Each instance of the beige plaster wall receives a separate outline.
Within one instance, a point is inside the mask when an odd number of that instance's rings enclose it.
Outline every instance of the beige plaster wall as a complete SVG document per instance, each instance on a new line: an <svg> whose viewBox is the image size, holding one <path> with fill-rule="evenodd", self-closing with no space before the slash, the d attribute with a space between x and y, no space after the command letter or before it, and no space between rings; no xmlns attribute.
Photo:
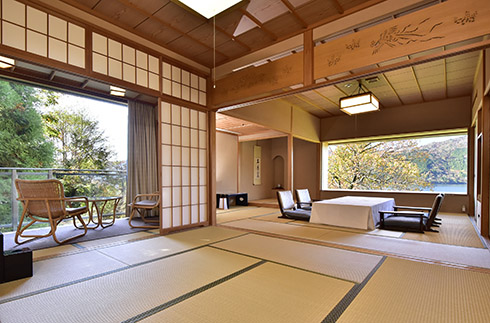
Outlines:
<svg viewBox="0 0 490 323"><path fill-rule="evenodd" d="M238 136L220 132L216 132L216 193L237 193L238 185Z"/></svg>
<svg viewBox="0 0 490 323"><path fill-rule="evenodd" d="M291 132L294 136L299 137L303 139L316 142L320 142L320 119L301 109L297 107L293 106L292 109L293 119Z"/></svg>
<svg viewBox="0 0 490 323"><path fill-rule="evenodd" d="M290 133L297 137L310 141L319 142L320 138L320 119L297 107L283 100L280 99L228 111L225 114L241 119L256 123L271 129L286 133Z"/></svg>
<svg viewBox="0 0 490 323"><path fill-rule="evenodd" d="M320 176L318 162L319 164L319 148L320 144L306 141L300 139L294 138L293 143L293 189L299 189L308 188L312 199L319 199L320 196L319 187Z"/></svg>
<svg viewBox="0 0 490 323"><path fill-rule="evenodd" d="M437 130L469 127L471 120L471 101L470 97L457 98L419 104L408 105L398 108L393 108L383 109L377 112L362 114L355 116L348 116L348 115L322 119L321 122L321 140L323 141L385 135Z"/></svg>
<svg viewBox="0 0 490 323"><path fill-rule="evenodd" d="M273 138L275 139L260 140L240 143L240 192L248 192L248 200L254 200L270 198L275 198L275 192L272 188L279 183L274 183L274 173L273 158L276 156L281 156L284 160L284 172L286 172L287 138ZM254 145L262 146L261 177L262 181L261 185L253 185L253 176L254 166L253 149Z"/></svg>

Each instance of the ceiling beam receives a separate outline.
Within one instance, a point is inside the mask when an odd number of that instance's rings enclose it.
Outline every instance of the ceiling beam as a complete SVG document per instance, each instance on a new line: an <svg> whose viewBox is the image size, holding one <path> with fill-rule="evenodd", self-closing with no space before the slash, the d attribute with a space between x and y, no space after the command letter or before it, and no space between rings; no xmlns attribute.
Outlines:
<svg viewBox="0 0 490 323"><path fill-rule="evenodd" d="M277 36L265 27L263 25L258 19L246 10L242 8L238 9L247 17L251 20L264 32L274 41L278 40L277 39Z"/></svg>
<svg viewBox="0 0 490 323"><path fill-rule="evenodd" d="M281 0L281 1L288 9L293 15L300 23L302 26L302 27L306 29L308 26L308 24L299 16L294 7L288 0Z"/></svg>
<svg viewBox="0 0 490 323"><path fill-rule="evenodd" d="M93 10L100 4L102 0L98 0L91 8Z"/></svg>
<svg viewBox="0 0 490 323"><path fill-rule="evenodd" d="M339 107L339 106L338 102L336 102L325 96L317 90L313 90L314 92L325 100L333 104L338 107ZM332 117L334 114L328 111L327 111Z"/></svg>
<svg viewBox="0 0 490 323"><path fill-rule="evenodd" d="M484 40L478 42L451 49L445 51L413 58L407 61L398 62L360 72L354 74L341 77L323 82L316 83L310 86L289 90L278 93L269 94L257 97L251 99L246 96L241 96L240 101L231 103L222 102L214 103L212 110L215 111L225 107L227 111L252 105L265 103L275 99L282 98L292 95L298 94L302 92L317 89L322 87L351 81L372 76L374 76L399 69L422 64L433 61L455 56L461 54L480 50L490 48L490 40Z"/></svg>
<svg viewBox="0 0 490 323"><path fill-rule="evenodd" d="M404 103L395 89L388 78L385 73L380 73L380 74L384 79L385 81L393 92L395 96L396 96L399 101L401 105L404 105ZM379 64L374 65L379 68L380 68Z"/></svg>
<svg viewBox="0 0 490 323"><path fill-rule="evenodd" d="M200 39L193 37L179 29L174 27L160 18L156 17L151 13L139 7L131 2L127 0L116 0L125 6L129 8L133 9L137 11L148 18L156 21L161 24L167 28L172 30L191 40L196 42L201 45L210 50L213 50L226 58L230 58L222 52L218 51L214 48L201 41Z"/></svg>
<svg viewBox="0 0 490 323"><path fill-rule="evenodd" d="M337 11L339 14L343 14L344 13L344 9L343 8L337 0L331 0L335 6Z"/></svg>
<svg viewBox="0 0 490 323"><path fill-rule="evenodd" d="M426 102L417 77L413 66L410 67L412 74L412 75L416 84L420 95L422 99L422 102Z"/></svg>
<svg viewBox="0 0 490 323"><path fill-rule="evenodd" d="M251 51L252 49L247 45L243 42L238 39L234 36L226 31L222 28L215 24L213 24L213 28L222 33L233 41L245 48L247 51ZM207 22L210 24L211 24L211 19Z"/></svg>
<svg viewBox="0 0 490 323"><path fill-rule="evenodd" d="M444 77L444 96L447 100L448 96L448 86L447 69L447 62L446 58L443 59ZM443 46L443 51L445 51L446 50L446 46Z"/></svg>

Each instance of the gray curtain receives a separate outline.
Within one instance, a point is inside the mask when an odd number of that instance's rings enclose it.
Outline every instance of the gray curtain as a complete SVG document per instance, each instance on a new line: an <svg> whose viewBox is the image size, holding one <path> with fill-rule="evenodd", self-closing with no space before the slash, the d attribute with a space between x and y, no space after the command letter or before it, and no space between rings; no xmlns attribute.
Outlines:
<svg viewBox="0 0 490 323"><path fill-rule="evenodd" d="M157 131L156 108L150 104L134 101L128 101L128 165L127 192L126 199L127 203L131 203L134 197L138 194L147 194L152 193L158 190L157 151Z"/></svg>

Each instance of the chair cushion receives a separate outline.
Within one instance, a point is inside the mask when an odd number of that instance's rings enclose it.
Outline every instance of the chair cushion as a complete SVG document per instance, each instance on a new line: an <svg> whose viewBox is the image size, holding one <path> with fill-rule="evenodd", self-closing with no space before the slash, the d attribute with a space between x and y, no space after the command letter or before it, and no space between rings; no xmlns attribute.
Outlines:
<svg viewBox="0 0 490 323"><path fill-rule="evenodd" d="M289 218L304 220L309 220L311 213L312 212L302 209L298 209L296 210L284 210L283 215Z"/></svg>
<svg viewBox="0 0 490 323"><path fill-rule="evenodd" d="M157 206L157 202L153 200L142 200L137 202L132 206L136 207L151 208Z"/></svg>
<svg viewBox="0 0 490 323"><path fill-rule="evenodd" d="M420 227L420 217L402 216L390 216L384 219L384 229L393 229L399 231L408 231L423 232ZM426 220L424 218L422 226L426 225L425 224Z"/></svg>
<svg viewBox="0 0 490 323"><path fill-rule="evenodd" d="M66 208L66 210L69 216L78 214L83 213L88 211L88 208L85 206L81 206L83 207L71 208Z"/></svg>

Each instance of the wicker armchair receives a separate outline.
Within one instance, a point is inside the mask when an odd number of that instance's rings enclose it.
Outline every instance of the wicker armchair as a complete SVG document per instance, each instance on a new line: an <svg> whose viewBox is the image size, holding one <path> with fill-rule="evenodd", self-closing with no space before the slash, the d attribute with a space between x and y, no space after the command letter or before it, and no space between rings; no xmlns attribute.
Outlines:
<svg viewBox="0 0 490 323"><path fill-rule="evenodd" d="M60 244L85 235L87 231L87 227L81 216L88 211L88 201L86 197L65 197L62 183L58 180L53 179L45 180L26 180L16 179L15 183L18 194L18 200L22 202L23 206L23 211L17 229L14 240L17 244L21 244L37 238L53 236L54 241ZM57 226L65 219L73 219L74 222L76 217L83 226L84 232L61 241L57 238L56 233ZM46 234L42 235L30 234L24 234L24 231L37 222L50 223L50 231ZM71 207L71 202L81 202L84 206L73 208ZM32 238L20 242L19 238ZM29 220L29 224L23 225L24 220Z"/></svg>
<svg viewBox="0 0 490 323"><path fill-rule="evenodd" d="M128 221L130 228L159 228L159 219L149 219L145 218L145 213L154 209L158 208L160 204L160 195L158 191L150 194L139 194L134 197L133 202L128 204L131 209L130 216ZM141 219L146 225L136 225L132 224L133 217L135 216L136 212L140 215Z"/></svg>

